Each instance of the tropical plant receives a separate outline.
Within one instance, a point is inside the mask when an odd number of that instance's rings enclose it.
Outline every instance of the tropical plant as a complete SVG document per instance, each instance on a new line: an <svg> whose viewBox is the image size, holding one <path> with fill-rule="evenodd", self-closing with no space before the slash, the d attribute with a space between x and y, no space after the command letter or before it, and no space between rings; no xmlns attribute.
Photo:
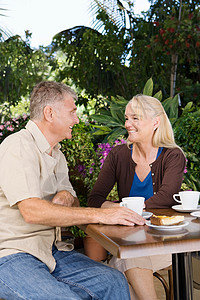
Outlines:
<svg viewBox="0 0 200 300"><path fill-rule="evenodd" d="M9 30L6 29L2 26L0 26L0 42L2 42L6 39L4 38L8 38L10 35L10 34ZM0 8L0 17L4 17L6 16L5 13L7 10L8 9Z"/></svg>
<svg viewBox="0 0 200 300"><path fill-rule="evenodd" d="M70 77L82 88L86 89L86 93L95 97L100 94L104 96L113 97L121 96L128 100L135 93L140 92L148 78L152 76L156 88L160 87L165 98L170 94L170 83L171 85L171 95L174 95L175 86L175 82L177 82L176 86L185 102L189 99L184 96L187 86L185 82L191 83L189 86L193 96L198 94L199 70L199 53L200 49L198 40L199 38L199 9L196 1L185 1L183 6L181 1L169 0L151 1L150 10L138 17L134 13L134 2L126 0L122 1L114 0L94 0L93 5L93 11L96 18L96 22L94 22L94 29L80 26L66 30L56 35L53 40L52 46L52 54L55 55L55 51L61 50L65 54L67 66L58 74L59 81ZM173 36L179 34L178 39ZM168 42L174 37L171 44ZM176 46L181 42L181 47ZM164 37L166 33L166 40Z"/></svg>
<svg viewBox="0 0 200 300"><path fill-rule="evenodd" d="M58 74L58 78L62 80L70 77L80 88L85 89L88 94L92 96L96 96L100 94L106 95L121 94L126 95L128 87L126 78L128 70L125 63L128 52L126 53L127 46L129 41L125 36L124 30L118 31L117 27L111 23L107 23L106 26L107 34L101 34L96 30L91 28L80 26L75 27L57 34L53 39L52 46L52 53L62 50L65 54L66 58L66 67Z"/></svg>
<svg viewBox="0 0 200 300"><path fill-rule="evenodd" d="M123 98L118 96L117 98L111 97L111 101L105 99L107 106L99 110L97 114L91 115L91 118L97 122L93 125L94 129L93 135L105 135L103 142L107 142L111 143L115 140L120 136L126 136L126 130L124 124L125 124L125 120L124 116L125 108L129 100ZM161 102L172 123L177 119L178 115L178 94L173 98L171 97ZM152 96L153 94L153 81L151 77L145 84L142 94ZM162 99L162 93L163 92L159 91L153 96L161 101Z"/></svg>
<svg viewBox="0 0 200 300"><path fill-rule="evenodd" d="M176 121L174 125L174 132L176 141L179 146L181 146L184 151L187 158L187 170L184 177L184 181L187 185L189 187L194 190L200 190L200 181L199 177L200 171L200 146L199 142L200 138L200 108L193 106L191 101L183 110L181 115Z"/></svg>
<svg viewBox="0 0 200 300"><path fill-rule="evenodd" d="M28 40L29 41L30 34L27 31L27 41L25 42L17 35L10 38L3 42L0 42L0 103L6 102L10 105L15 104L19 102L22 96L27 97L35 84L40 81L48 78L50 70L48 62L45 53L41 49L37 50L31 50Z"/></svg>

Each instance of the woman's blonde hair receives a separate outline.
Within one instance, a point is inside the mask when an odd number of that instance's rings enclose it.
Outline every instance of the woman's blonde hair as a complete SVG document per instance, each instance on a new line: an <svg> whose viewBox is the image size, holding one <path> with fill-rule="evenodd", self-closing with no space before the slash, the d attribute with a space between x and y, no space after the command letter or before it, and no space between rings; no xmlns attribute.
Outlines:
<svg viewBox="0 0 200 300"><path fill-rule="evenodd" d="M175 147L181 148L175 143L173 130L171 124L165 111L160 101L157 99L153 97L140 94L138 94L131 99L127 105L131 104L132 109L135 115L140 119L144 119L148 116L153 118L158 117L160 118L160 123L158 127L154 132L153 139L153 146L156 147L176 148ZM127 143L129 147L131 143L129 140Z"/></svg>

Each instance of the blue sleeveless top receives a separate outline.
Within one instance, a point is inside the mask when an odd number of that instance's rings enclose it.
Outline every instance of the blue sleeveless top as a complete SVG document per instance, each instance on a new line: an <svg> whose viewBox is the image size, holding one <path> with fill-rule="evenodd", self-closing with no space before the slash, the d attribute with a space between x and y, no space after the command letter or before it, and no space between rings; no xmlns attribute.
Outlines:
<svg viewBox="0 0 200 300"><path fill-rule="evenodd" d="M136 173L136 171L134 175L133 181L129 195L129 197L139 196L144 197L145 197L145 201L146 200L153 196L153 185L152 181L151 170L143 181L141 182ZM158 152L156 158L157 159L161 153L163 149L163 147L158 148ZM132 153L132 148L131 150L131 155Z"/></svg>

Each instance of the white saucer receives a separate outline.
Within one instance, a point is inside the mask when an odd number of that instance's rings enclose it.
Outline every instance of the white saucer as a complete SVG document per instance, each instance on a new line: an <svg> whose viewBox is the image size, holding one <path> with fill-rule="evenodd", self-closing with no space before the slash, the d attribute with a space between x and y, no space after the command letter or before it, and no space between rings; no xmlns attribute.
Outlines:
<svg viewBox="0 0 200 300"><path fill-rule="evenodd" d="M195 211L200 210L200 205L197 205L199 206L195 209L184 209L183 210L182 205L175 205L171 207L173 208L171 209L173 209L179 212L191 212Z"/></svg>
<svg viewBox="0 0 200 300"><path fill-rule="evenodd" d="M190 215L199 219L200 219L200 211L195 211L191 213L190 214Z"/></svg>
<svg viewBox="0 0 200 300"><path fill-rule="evenodd" d="M183 229L176 231L178 230L170 231L164 231L162 232L162 236L163 240L171 239L183 236L187 235L189 232L188 230L183 228ZM150 229L153 231L151 232L147 232L150 234L155 237L157 237L161 238L161 236L159 232L155 230Z"/></svg>
<svg viewBox="0 0 200 300"><path fill-rule="evenodd" d="M175 225L163 226L155 225L151 224L151 221L147 221L146 224L147 225L151 228L153 228L159 230L167 230L167 231L171 230L169 231L174 230L179 230L188 225L189 225L189 222L188 221L184 221L179 224Z"/></svg>
<svg viewBox="0 0 200 300"><path fill-rule="evenodd" d="M146 211L142 212L142 216L144 219L148 219L154 214L151 212L144 212Z"/></svg>

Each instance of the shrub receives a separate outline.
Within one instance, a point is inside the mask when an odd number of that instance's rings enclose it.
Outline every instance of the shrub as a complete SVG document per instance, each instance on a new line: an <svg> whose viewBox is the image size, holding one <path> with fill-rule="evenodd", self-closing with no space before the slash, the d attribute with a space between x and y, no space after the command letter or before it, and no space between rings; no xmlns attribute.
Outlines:
<svg viewBox="0 0 200 300"><path fill-rule="evenodd" d="M197 107L191 107L191 103L184 108L181 116L177 119L174 125L174 130L175 138L177 143L184 151L187 158L187 171L184 177L184 181L188 187L194 190L200 190L200 181L199 177L200 171L200 142L199 144L200 136L200 109Z"/></svg>
<svg viewBox="0 0 200 300"><path fill-rule="evenodd" d="M62 148L61 149L64 154L66 158L68 163L70 180L77 194L77 196L80 202L80 206L87 207L87 199L88 195L96 181L101 168L108 154L112 148L119 144L125 143L124 139L116 140L113 144L105 143L101 143L97 145L95 150L94 137L91 133L91 125L80 120L80 123L73 127L72 139L68 140L61 141ZM75 237L84 237L85 235L83 231L76 226L71 226L67 229L69 229ZM116 184L107 199L114 200L118 200L117 186L116 188Z"/></svg>
<svg viewBox="0 0 200 300"><path fill-rule="evenodd" d="M80 201L81 206L87 206L87 197L89 193L93 187L96 181L101 168L103 164L105 159L112 148L119 144L125 143L125 139L121 138L113 143L112 144L106 143L100 143L95 147L94 141L94 137L91 132L92 127L88 124L81 121L78 125L74 126L73 130L72 139L68 140L61 141L62 148L61 149L65 156L67 160L69 169L70 180L75 190Z"/></svg>
<svg viewBox="0 0 200 300"><path fill-rule="evenodd" d="M87 197L89 190L96 178L94 174L98 173L93 171L94 168L98 167L99 160L95 151L94 148L93 138L90 133L91 129L90 125L80 120L80 124L74 126L73 129L72 139L68 140L61 141L61 149L65 156L68 163L70 180L76 192L78 197L81 197L81 206L87 206Z"/></svg>
<svg viewBox="0 0 200 300"><path fill-rule="evenodd" d="M5 119L0 125L0 143L9 135L18 131L25 127L25 125L27 122L29 118L28 114L24 114L15 118Z"/></svg>

